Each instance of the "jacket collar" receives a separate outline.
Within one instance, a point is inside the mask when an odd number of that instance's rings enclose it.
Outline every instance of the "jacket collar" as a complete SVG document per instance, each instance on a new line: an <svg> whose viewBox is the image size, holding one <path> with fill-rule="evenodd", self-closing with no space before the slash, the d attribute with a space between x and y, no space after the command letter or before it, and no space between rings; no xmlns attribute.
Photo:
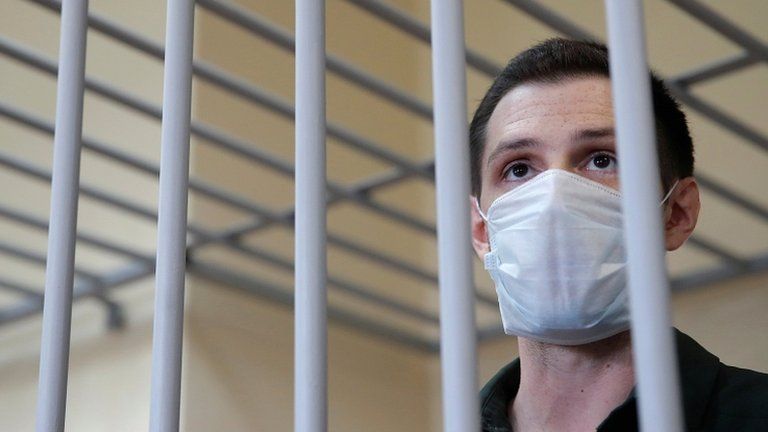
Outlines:
<svg viewBox="0 0 768 432"><path fill-rule="evenodd" d="M702 423L706 410L715 388L716 381L721 365L719 358L712 354L686 334L675 329L676 336L679 370L686 425L689 430L698 430Z"/></svg>
<svg viewBox="0 0 768 432"><path fill-rule="evenodd" d="M481 420L483 432L511 432L510 421L508 415L508 411L509 405L516 395L520 384L520 363L519 358L511 362L497 373L484 387L481 392Z"/></svg>

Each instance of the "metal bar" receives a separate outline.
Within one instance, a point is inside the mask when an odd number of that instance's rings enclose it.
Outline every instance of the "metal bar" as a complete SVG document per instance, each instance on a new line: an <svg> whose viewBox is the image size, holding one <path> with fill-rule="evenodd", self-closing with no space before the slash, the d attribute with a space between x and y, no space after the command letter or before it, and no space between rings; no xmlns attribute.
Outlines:
<svg viewBox="0 0 768 432"><path fill-rule="evenodd" d="M115 287L135 281L151 274L154 268L154 263L150 264L149 272L143 264L137 266L133 266L118 274L98 278L99 281L80 283L76 283L73 290L73 300L79 300L87 297L100 295ZM40 306L38 301L26 302L18 307L0 311L0 324L5 324L17 321L35 314L39 312Z"/></svg>
<svg viewBox="0 0 768 432"><path fill-rule="evenodd" d="M674 292L679 292L711 285L744 276L768 271L768 254L764 254L746 261L746 267L730 265L724 265L714 269L696 272L680 277L674 278L671 283Z"/></svg>
<svg viewBox="0 0 768 432"><path fill-rule="evenodd" d="M80 184L80 194L129 212L150 221L156 221L157 215L154 211L110 194L99 189L90 186L86 184ZM43 169L33 165L25 161L12 157L0 152L0 164L19 172L42 181L50 183L51 179L51 173ZM190 231L198 235L203 232L197 228L190 227Z"/></svg>
<svg viewBox="0 0 768 432"><path fill-rule="evenodd" d="M370 75L351 64L331 54L326 54L326 63L328 70L368 91L372 92L409 111L431 121L432 117L432 109L425 103L382 80ZM272 42L279 47L292 53L295 49L295 41L292 35L284 29L235 4L213 0L197 0L196 4L255 35Z"/></svg>
<svg viewBox="0 0 768 432"><path fill-rule="evenodd" d="M295 114L294 107L288 102L227 73L216 67L200 61L193 61L193 74L235 95L265 108L288 119L293 120ZM413 174L428 179L432 179L431 173L423 170L416 164L335 123L328 123L326 127L327 135L352 148L403 169ZM158 59L162 59L164 55L163 47L135 33L97 15L91 13L88 18L89 26L98 31ZM51 0L30 0L54 11L60 10L61 1Z"/></svg>
<svg viewBox="0 0 768 432"><path fill-rule="evenodd" d="M683 89L674 82L666 82L667 86L670 91L678 100L724 128L734 134L763 150L768 150L768 138L757 130L749 126L698 97Z"/></svg>
<svg viewBox="0 0 768 432"><path fill-rule="evenodd" d="M740 69L759 63L759 58L748 53L739 53L739 54L723 59L714 62L667 79L667 82L673 82L681 88L686 89L692 85L713 79Z"/></svg>
<svg viewBox="0 0 768 432"><path fill-rule="evenodd" d="M386 173L363 180L352 188L356 195L366 196L376 189L384 188L397 183L409 176L408 173L399 169L394 169ZM428 161L421 165L422 169L433 173L434 178L434 161Z"/></svg>
<svg viewBox="0 0 768 432"><path fill-rule="evenodd" d="M748 211L764 221L768 221L768 208L758 204L736 191L721 184L708 176L698 172L695 176L698 184L703 188L714 193L721 198L728 201L737 206Z"/></svg>
<svg viewBox="0 0 768 432"><path fill-rule="evenodd" d="M43 302L42 299L30 299L17 306L1 310L0 311L0 323L5 324L15 322L32 315L40 312L43 306ZM78 299L78 295L81 287L80 284L76 283L73 288L73 300Z"/></svg>
<svg viewBox="0 0 768 432"><path fill-rule="evenodd" d="M327 281L329 285L339 288L340 290L360 299L365 300L392 311L429 324L438 324L438 317L431 313L422 310L399 301L391 299L386 296L378 294L371 290L349 282L334 276L327 276ZM236 242L228 245L232 248L242 253L286 270L294 270L296 264L270 252L244 244Z"/></svg>
<svg viewBox="0 0 768 432"><path fill-rule="evenodd" d="M298 432L322 432L327 430L327 303L326 282L327 272L326 249L326 155L325 142L326 138L325 49L325 0L295 0L296 51L295 74L296 112L295 123L295 291L294 429Z"/></svg>
<svg viewBox="0 0 768 432"><path fill-rule="evenodd" d="M113 253L139 261L151 261L152 257L135 250L96 237L86 233L75 231L76 241L94 246ZM46 232L49 228L47 220L38 217L29 213L9 208L0 203L0 216L14 221Z"/></svg>
<svg viewBox="0 0 768 432"><path fill-rule="evenodd" d="M35 263L41 266L45 267L47 261L45 256L39 253L8 243L0 241L0 252L18 258ZM85 283L98 286L101 282L101 277L95 273L74 267L73 272L76 277L73 282ZM107 309L110 316L118 315L122 314L121 307L115 302L107 297L105 292L98 291L93 294ZM36 312L42 312L44 305L42 301L44 296L35 292L33 289L31 295L40 299L33 299L32 302L37 307ZM20 289L19 285L8 284L4 284L6 287ZM115 326L119 327L121 323L117 322ZM1 281L0 285L4 285Z"/></svg>
<svg viewBox="0 0 768 432"><path fill-rule="evenodd" d="M288 306L293 305L294 300L289 287L284 287L249 276L242 275L238 272L227 270L215 265L192 260L188 268L191 273L267 299ZM331 305L328 306L328 317L332 320L350 327L417 350L429 353L434 353L439 349L438 344L427 338L413 335L408 332L392 326L376 322L370 319Z"/></svg>
<svg viewBox="0 0 768 432"><path fill-rule="evenodd" d="M71 0L62 8L61 15L59 54L61 67L59 71L57 85L56 120L51 187L50 228L48 234L48 244L43 312L37 407L36 412L36 430L40 432L63 431L65 419L72 301L75 265L75 235L77 216L80 150L82 127L86 43L88 0Z"/></svg>
<svg viewBox="0 0 768 432"><path fill-rule="evenodd" d="M8 291L20 294L26 297L32 298L38 303L40 308L42 308L42 303L43 297L42 290L39 290L25 284L10 280L4 277L0 276L0 287Z"/></svg>
<svg viewBox="0 0 768 432"><path fill-rule="evenodd" d="M736 256L728 251L710 241L702 239L701 237L689 237L688 243L704 251L717 256L719 258L726 264L734 266L736 268L746 268L747 264L746 260Z"/></svg>
<svg viewBox="0 0 768 432"><path fill-rule="evenodd" d="M477 379L477 354L475 322L469 211L466 198L470 196L469 153L466 104L465 53L462 0L431 0L432 42L432 74L435 115L434 119L436 184L441 324L440 329L443 401L443 431L478 431L480 424Z"/></svg>
<svg viewBox="0 0 768 432"><path fill-rule="evenodd" d="M4 253L28 261L33 262L42 266L46 266L47 260L46 256L42 254L32 250L0 240L0 253ZM78 277L89 280L95 280L99 278L95 273L85 270L77 268L73 265L72 274Z"/></svg>
<svg viewBox="0 0 768 432"><path fill-rule="evenodd" d="M598 40L594 35L558 15L552 11L532 0L503 0L528 15L533 16L540 21L551 28L555 29L561 34L571 38L579 40L592 41Z"/></svg>
<svg viewBox="0 0 768 432"><path fill-rule="evenodd" d="M76 242L87 244L120 255L142 262L151 262L153 258L140 252L97 237L92 235L76 231L75 236ZM42 231L47 231L49 227L47 220L42 219L30 214L16 210L0 205L0 216ZM97 295L107 309L108 317L108 323L110 328L122 328L124 321L122 309L120 305L106 297L105 293L101 292ZM75 268L75 274L88 279L90 283L99 284L101 277L93 273L83 276L83 272ZM42 309L42 303L39 303L40 309Z"/></svg>
<svg viewBox="0 0 768 432"><path fill-rule="evenodd" d="M430 43L431 38L429 28L413 18L380 0L347 0L348 2L365 10L398 28L404 32L428 44ZM470 49L466 49L466 61L470 66L479 71L491 76L497 75L502 69L493 61Z"/></svg>
<svg viewBox="0 0 768 432"><path fill-rule="evenodd" d="M167 5L165 69L163 88L163 109L159 190L155 304L155 313L153 335L152 369L149 431L154 432L172 432L179 431L185 271L191 110L194 4L193 0L168 0Z"/></svg>
<svg viewBox="0 0 768 432"><path fill-rule="evenodd" d="M692 16L698 19L727 39L745 49L754 56L758 57L763 61L768 61L768 46L739 27L726 19L709 7L695 0L667 0L671 3Z"/></svg>
<svg viewBox="0 0 768 432"><path fill-rule="evenodd" d="M611 81L617 140L617 155L619 160L624 224L624 233L628 262L628 281L631 311L632 343L641 430L683 431L683 422L676 354L669 303L669 287L664 256L663 227L659 210L659 166L655 140L655 125L646 57L645 35L641 0L605 0L610 56Z"/></svg>

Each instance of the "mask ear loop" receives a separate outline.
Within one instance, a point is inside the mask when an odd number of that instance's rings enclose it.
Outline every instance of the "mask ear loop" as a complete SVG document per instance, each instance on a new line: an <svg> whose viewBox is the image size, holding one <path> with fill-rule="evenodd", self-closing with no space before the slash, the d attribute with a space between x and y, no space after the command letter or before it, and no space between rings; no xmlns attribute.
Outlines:
<svg viewBox="0 0 768 432"><path fill-rule="evenodd" d="M675 182L664 197L661 202L659 206L660 207L662 207L669 198L679 183L679 179L675 181Z"/></svg>
<svg viewBox="0 0 768 432"><path fill-rule="evenodd" d="M480 216L486 223L486 237L490 247L491 244L491 239L488 233L488 229L489 221L485 213L481 210L478 196L473 198L475 199L471 201L474 203L475 208ZM488 258L495 255L491 255L491 252L487 252L483 258L483 261L486 269L490 268L488 265Z"/></svg>
<svg viewBox="0 0 768 432"><path fill-rule="evenodd" d="M487 223L489 222L487 217L483 212L480 207L479 198L475 196L473 202L477 211L483 220Z"/></svg>

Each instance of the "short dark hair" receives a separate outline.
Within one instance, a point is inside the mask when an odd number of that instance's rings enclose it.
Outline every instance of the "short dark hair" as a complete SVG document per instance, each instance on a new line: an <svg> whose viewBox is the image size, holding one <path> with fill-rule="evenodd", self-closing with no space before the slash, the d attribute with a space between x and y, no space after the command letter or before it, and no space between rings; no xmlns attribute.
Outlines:
<svg viewBox="0 0 768 432"><path fill-rule="evenodd" d="M510 91L525 83L557 83L569 79L592 76L610 77L607 46L593 42L572 40L561 38L553 38L538 44L512 58L501 73L497 76L476 110L469 130L472 193L475 197L480 197L482 182L481 161L485 145L486 131L488 122L499 101ZM651 83L661 177L665 189L669 188L675 179L692 176L694 162L693 145L685 115L662 81L653 72L649 72Z"/></svg>

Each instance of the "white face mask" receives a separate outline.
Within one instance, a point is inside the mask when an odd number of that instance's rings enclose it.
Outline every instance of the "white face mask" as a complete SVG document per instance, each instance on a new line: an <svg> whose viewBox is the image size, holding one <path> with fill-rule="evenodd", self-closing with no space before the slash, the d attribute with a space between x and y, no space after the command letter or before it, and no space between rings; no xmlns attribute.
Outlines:
<svg viewBox="0 0 768 432"><path fill-rule="evenodd" d="M556 169L547 171L496 199L484 216L492 250L484 256L485 266L495 283L505 333L544 342L563 345L579 345L606 338L629 328L628 293L626 289L626 257L623 241L621 203L621 195L613 189L575 174Z"/></svg>

